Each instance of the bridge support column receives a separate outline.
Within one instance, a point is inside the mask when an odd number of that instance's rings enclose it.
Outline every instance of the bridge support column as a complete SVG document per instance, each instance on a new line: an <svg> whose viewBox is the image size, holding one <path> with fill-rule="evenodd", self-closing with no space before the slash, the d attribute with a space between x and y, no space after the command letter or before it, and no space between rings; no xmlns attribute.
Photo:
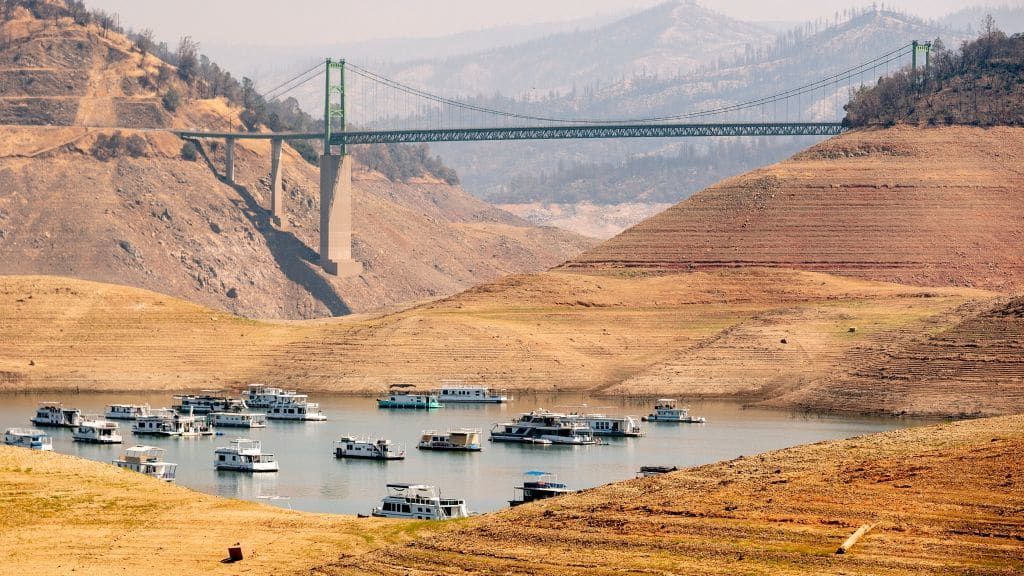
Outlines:
<svg viewBox="0 0 1024 576"><path fill-rule="evenodd" d="M282 176L281 156L283 143L281 139L276 138L271 141L272 162L270 179L271 187L271 217L275 226L282 227L284 222L283 203Z"/></svg>
<svg viewBox="0 0 1024 576"><path fill-rule="evenodd" d="M227 138L226 143L226 156L225 179L228 182L233 184L235 181L234 161L235 157L235 146L236 140L233 138Z"/></svg>
<svg viewBox="0 0 1024 576"><path fill-rule="evenodd" d="M360 275L363 270L362 263L352 260L352 177L353 161L350 155L325 154L320 157L320 263L323 269L330 274L342 277L351 277Z"/></svg>

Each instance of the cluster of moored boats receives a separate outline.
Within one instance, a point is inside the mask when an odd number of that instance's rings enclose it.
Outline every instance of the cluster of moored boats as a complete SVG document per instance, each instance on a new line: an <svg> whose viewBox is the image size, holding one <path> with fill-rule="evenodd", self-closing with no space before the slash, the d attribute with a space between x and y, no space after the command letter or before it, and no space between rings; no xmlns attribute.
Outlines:
<svg viewBox="0 0 1024 576"><path fill-rule="evenodd" d="M148 405L114 404L107 407L103 418L83 416L82 411L54 402L42 402L31 420L37 427L71 427L73 441L103 444L121 444L123 440L117 420L132 421L131 432L137 436L192 437L213 436L217 428L264 428L268 420L326 421L318 404L309 402L307 395L254 383L237 399L213 391L175 396L174 407L154 409ZM674 399L658 399L652 412L644 417L575 412L559 413L541 409L526 412L508 422L494 424L490 431L489 441L547 445L580 445L601 444L600 437L638 437L646 435L640 422L705 423L704 417L691 417L686 407L680 407ZM470 514L463 500L441 498L440 490L427 484L387 484L388 496L371 512L374 516L423 519L461 518ZM378 400L379 408L430 409L443 407L445 403L500 403L509 401L505 394L493 394L485 387L447 384L436 392L424 393L400 390L407 385L395 385L387 396ZM276 455L264 452L259 440L237 438L214 450L214 469L245 472L279 472ZM334 442L334 457L389 461L405 459L406 449L385 438L345 436ZM177 464L163 461L164 449L140 444L127 449L112 464L165 481L175 480ZM424 430L415 447L423 451L482 451L481 429L459 428L446 431ZM529 471L509 502L513 506L574 491L547 472ZM39 429L9 428L4 435L5 444L37 450L53 450L52 437ZM660 474L675 468L652 466L640 470L641 477Z"/></svg>

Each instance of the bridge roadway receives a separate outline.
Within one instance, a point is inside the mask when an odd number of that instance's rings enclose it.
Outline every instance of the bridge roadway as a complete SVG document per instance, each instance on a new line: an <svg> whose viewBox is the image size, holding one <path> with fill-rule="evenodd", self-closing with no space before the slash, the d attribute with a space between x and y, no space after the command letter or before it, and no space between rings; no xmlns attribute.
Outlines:
<svg viewBox="0 0 1024 576"><path fill-rule="evenodd" d="M380 131L349 131L332 134L331 145L354 144L462 142L569 139L634 138L711 137L790 136L832 136L840 134L847 129L840 123L781 122L777 123L691 123L669 124L582 124L524 127L398 130ZM226 139L323 140L323 133L301 133L295 132L267 133L183 131L174 131L181 137L187 139Z"/></svg>

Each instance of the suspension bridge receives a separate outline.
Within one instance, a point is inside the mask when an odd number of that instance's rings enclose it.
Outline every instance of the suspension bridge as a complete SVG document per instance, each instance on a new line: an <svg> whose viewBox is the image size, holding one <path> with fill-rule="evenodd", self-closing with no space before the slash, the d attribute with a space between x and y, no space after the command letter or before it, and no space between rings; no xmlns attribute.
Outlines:
<svg viewBox="0 0 1024 576"><path fill-rule="evenodd" d="M348 153L349 145L573 139L717 137L834 136L846 130L839 120L853 88L877 80L881 71L917 66L922 55L926 66L931 43L915 41L850 68L809 83L762 97L692 112L637 118L574 118L535 114L530 102L515 102L512 109L500 109L480 103L480 99L443 97L385 77L344 60L326 60L271 89L263 96L269 101L276 100L324 76L323 131L314 133L286 132L275 133L201 130L175 131L184 140L224 140L226 144L225 180L234 183L235 142L240 139L271 140L271 217L277 226L284 225L281 152L285 140L315 140L323 142L320 160L320 264L327 273L348 277L361 274L363 265L352 258L352 160ZM804 119L815 109L814 118Z"/></svg>

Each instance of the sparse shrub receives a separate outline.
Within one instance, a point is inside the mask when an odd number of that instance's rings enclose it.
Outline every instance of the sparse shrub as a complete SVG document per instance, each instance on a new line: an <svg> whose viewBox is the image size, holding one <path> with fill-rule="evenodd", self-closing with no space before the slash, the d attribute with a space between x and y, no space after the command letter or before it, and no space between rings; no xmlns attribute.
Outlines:
<svg viewBox="0 0 1024 576"><path fill-rule="evenodd" d="M98 135L91 151L92 155L99 160L106 161L121 156L141 157L145 155L148 150L148 144L144 137L136 134L126 138L121 132L117 131L110 135L102 134Z"/></svg>
<svg viewBox="0 0 1024 576"><path fill-rule="evenodd" d="M138 134L135 134L125 139L125 152L132 157L140 157L145 155L148 150L148 143L144 137Z"/></svg>
<svg viewBox="0 0 1024 576"><path fill-rule="evenodd" d="M187 161L195 161L198 156L198 151L196 146L194 142L190 141L186 141L183 145L180 153L182 158Z"/></svg>
<svg viewBox="0 0 1024 576"><path fill-rule="evenodd" d="M177 111L181 103L181 96L175 88L171 88L163 95L162 100L163 107L169 112L173 113Z"/></svg>

